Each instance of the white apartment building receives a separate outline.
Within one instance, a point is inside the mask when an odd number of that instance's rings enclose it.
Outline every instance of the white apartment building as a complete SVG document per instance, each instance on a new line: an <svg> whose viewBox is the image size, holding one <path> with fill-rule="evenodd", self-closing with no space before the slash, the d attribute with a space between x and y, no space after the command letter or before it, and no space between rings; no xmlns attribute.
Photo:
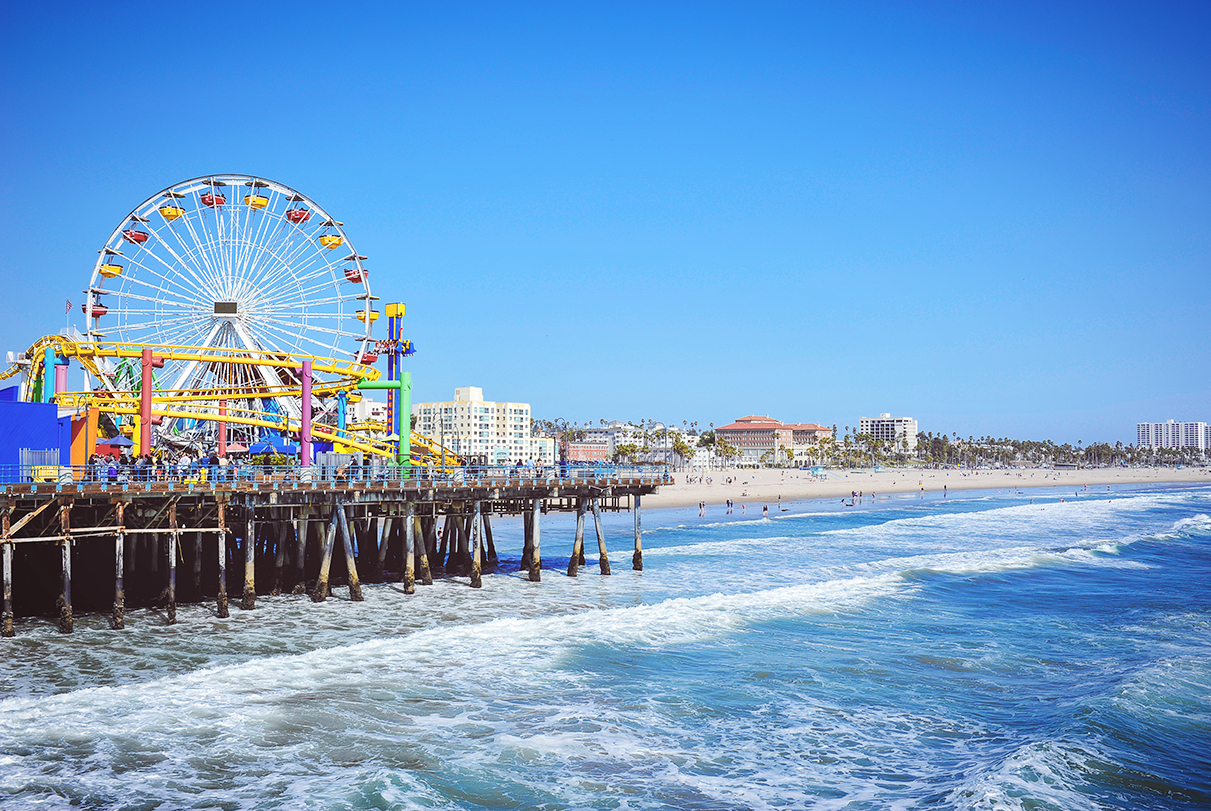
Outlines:
<svg viewBox="0 0 1211 811"><path fill-rule="evenodd" d="M386 402L377 401L364 397L359 401L349 405L346 418L349 423L374 421L386 424L388 420L388 406Z"/></svg>
<svg viewBox="0 0 1211 811"><path fill-rule="evenodd" d="M1178 422L1171 419L1162 423L1137 423L1137 446L1153 448L1194 448L1205 452L1211 445L1211 428L1206 422Z"/></svg>
<svg viewBox="0 0 1211 811"><path fill-rule="evenodd" d="M531 436L531 408L529 403L484 401L482 387L456 387L453 401L414 403L411 411L417 418L416 431L439 441L453 452L480 464L511 465L518 461L547 466L554 464L554 441L549 438Z"/></svg>
<svg viewBox="0 0 1211 811"><path fill-rule="evenodd" d="M860 417L859 422L859 433L871 435L875 440L885 441L892 440L897 448L906 448L911 451L917 446L918 423L916 419L908 417L892 417L890 413L883 413L877 418Z"/></svg>

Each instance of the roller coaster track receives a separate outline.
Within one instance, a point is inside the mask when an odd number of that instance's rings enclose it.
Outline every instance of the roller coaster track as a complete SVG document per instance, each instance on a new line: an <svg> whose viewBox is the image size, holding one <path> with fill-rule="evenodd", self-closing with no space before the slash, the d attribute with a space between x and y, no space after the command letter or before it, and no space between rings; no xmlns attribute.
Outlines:
<svg viewBox="0 0 1211 811"><path fill-rule="evenodd" d="M165 359L212 364L270 367L287 370L294 377L308 359L316 377L312 387L312 397L332 397L344 391L352 403L362 398L356 387L359 381L380 379L379 370L354 362L267 350L84 342L53 334L38 340L26 354L27 362L13 364L0 374L0 381L28 371L30 380L49 377L44 369L46 349L50 346L57 357L76 358L88 373L102 382L113 374L104 370L97 361L104 358L140 360L144 348L150 348L155 356ZM301 432L301 420L279 412L240 405L254 401L302 397L301 381L298 385L248 386L216 389L154 390L151 399L152 417L229 423L292 433ZM64 408L88 408L116 416L138 416L140 409L140 392L113 390L104 387L94 392L62 392L55 395L56 404ZM359 452L395 458L397 441L370 436L380 425L341 430L321 421L312 423L311 437ZM413 461L460 465L458 457L430 437L411 432ZM33 385L26 386L25 399L32 398Z"/></svg>

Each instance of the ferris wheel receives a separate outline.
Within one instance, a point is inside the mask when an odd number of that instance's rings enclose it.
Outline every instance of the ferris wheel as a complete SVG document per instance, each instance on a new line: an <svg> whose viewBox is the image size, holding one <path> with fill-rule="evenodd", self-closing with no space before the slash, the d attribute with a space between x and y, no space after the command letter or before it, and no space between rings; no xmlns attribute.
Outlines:
<svg viewBox="0 0 1211 811"><path fill-rule="evenodd" d="M152 344L324 357L369 365L376 361L371 330L377 318L363 257L357 253L340 223L314 201L284 184L250 175L216 174L179 182L148 198L125 217L99 252L82 307L88 341L122 344ZM291 386L293 374L279 366L223 362L221 352L214 361L170 361L157 374L156 389L169 391L267 391ZM112 391L130 390L131 370L114 363L104 366L99 386ZM300 401L284 399L273 407L284 412L301 412Z"/></svg>

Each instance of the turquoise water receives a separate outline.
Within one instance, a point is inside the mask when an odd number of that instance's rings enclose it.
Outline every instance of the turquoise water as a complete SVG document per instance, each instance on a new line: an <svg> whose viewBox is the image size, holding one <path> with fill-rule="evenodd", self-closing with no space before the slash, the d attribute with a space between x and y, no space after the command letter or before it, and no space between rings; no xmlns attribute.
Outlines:
<svg viewBox="0 0 1211 811"><path fill-rule="evenodd" d="M217 621L210 606L183 606L173 628L155 611L133 611L127 631L109 631L104 616L78 618L76 634L61 637L46 620L22 620L15 639L0 641L0 808L168 808L1187 809L1211 807L1211 489L1151 488L1096 494L1035 490L1020 496L990 492L949 499L904 497L853 507L804 501L766 519L692 510L647 512L644 573L630 572L630 515L607 517L614 576L600 577L593 554L578 579L563 574L571 544L571 518L545 517L543 583L533 585L514 572L521 545L517 521L496 527L503 569L473 591L464 579L446 580L406 598L398 584L366 586L366 602L313 604L304 597L259 598L257 609Z"/></svg>

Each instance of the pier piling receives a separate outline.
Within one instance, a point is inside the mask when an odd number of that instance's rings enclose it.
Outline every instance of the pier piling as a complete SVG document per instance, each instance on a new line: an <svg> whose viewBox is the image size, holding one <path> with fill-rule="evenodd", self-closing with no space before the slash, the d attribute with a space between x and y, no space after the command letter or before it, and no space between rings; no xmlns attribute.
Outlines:
<svg viewBox="0 0 1211 811"><path fill-rule="evenodd" d="M337 505L336 511L339 518L339 528L343 540L347 571L349 581L350 597L352 601L359 602L364 600L356 566L355 555L348 519L343 505Z"/></svg>
<svg viewBox="0 0 1211 811"><path fill-rule="evenodd" d="M247 513L245 525L245 534L243 539L245 563L244 568L244 578L241 605L241 610L253 610L255 606L255 528L252 507L246 507Z"/></svg>
<svg viewBox="0 0 1211 811"><path fill-rule="evenodd" d="M7 637L14 637L12 598L12 567L13 543L5 541L3 545L3 612L0 618L0 636ZM5 511L5 524L8 524L8 512Z"/></svg>
<svg viewBox="0 0 1211 811"><path fill-rule="evenodd" d="M541 562L540 527L541 499L535 498L532 502L532 507L528 514L530 518L531 550L528 578L532 582L541 582Z"/></svg>
<svg viewBox="0 0 1211 811"><path fill-rule="evenodd" d="M434 536L437 521L433 520L422 522L420 518L414 518L415 526L425 529L419 534L423 542L419 545L420 567L420 572L422 585L433 585L433 577L430 569L429 554L435 542Z"/></svg>
<svg viewBox="0 0 1211 811"><path fill-rule="evenodd" d="M591 507L594 518L595 529L599 550L599 559L600 573L603 575L610 575L611 571L605 541L604 530L600 514L599 499L594 497L591 503Z"/></svg>
<svg viewBox="0 0 1211 811"><path fill-rule="evenodd" d="M473 505L473 511L470 522L470 566L471 588L482 588L481 563L482 531L481 526L481 502L475 501Z"/></svg>
<svg viewBox="0 0 1211 811"><path fill-rule="evenodd" d="M110 623L112 629L120 630L125 628L124 620L125 608L124 575L124 553L126 544L124 515L126 504L120 500L116 505L117 531L115 537L115 585L114 600Z"/></svg>
<svg viewBox="0 0 1211 811"><path fill-rule="evenodd" d="M642 512L641 503L641 494L634 494L634 520L635 518L634 536L633 570L638 571L643 571L641 516Z"/></svg>
<svg viewBox="0 0 1211 811"><path fill-rule="evenodd" d="M74 628L72 610L72 596L71 591L72 581L72 540L70 534L70 507L67 503L60 507L60 517L61 529L63 537L60 542L62 554L62 578L61 589L58 602L59 612L59 623L58 628L61 633L72 633Z"/></svg>
<svg viewBox="0 0 1211 811"><path fill-rule="evenodd" d="M583 546L585 522L586 502L585 498L579 498L577 502L576 522L573 548L567 571L568 577L577 577L578 569L581 564L583 555Z"/></svg>
<svg viewBox="0 0 1211 811"><path fill-rule="evenodd" d="M292 590L292 594L301 595L306 593L306 582L305 567L306 549L309 528L308 521L309 508L304 508L300 516L293 519L296 542L296 558L295 562L296 574L296 583Z"/></svg>
<svg viewBox="0 0 1211 811"><path fill-rule="evenodd" d="M321 554L320 569L316 585L311 597L314 602L322 602L326 600L328 592L328 584L334 541L339 523L338 511L339 505L334 508L330 523L326 528L321 525L320 529L322 550Z"/></svg>
<svg viewBox="0 0 1211 811"><path fill-rule="evenodd" d="M168 517L170 531L167 536L168 544L168 584L166 592L167 602L167 625L176 624L176 573L178 538L179 538L177 519L177 505L175 501L169 504Z"/></svg>
<svg viewBox="0 0 1211 811"><path fill-rule="evenodd" d="M405 539L403 560L404 564L403 581L405 594L413 594L415 590L415 509L413 503L407 503L404 521Z"/></svg>
<svg viewBox="0 0 1211 811"><path fill-rule="evenodd" d="M218 618L228 618L229 614L226 575L226 537L227 533L225 517L225 502L220 500L217 505L218 532L216 533L217 541L218 581L218 592L216 600L216 610Z"/></svg>

